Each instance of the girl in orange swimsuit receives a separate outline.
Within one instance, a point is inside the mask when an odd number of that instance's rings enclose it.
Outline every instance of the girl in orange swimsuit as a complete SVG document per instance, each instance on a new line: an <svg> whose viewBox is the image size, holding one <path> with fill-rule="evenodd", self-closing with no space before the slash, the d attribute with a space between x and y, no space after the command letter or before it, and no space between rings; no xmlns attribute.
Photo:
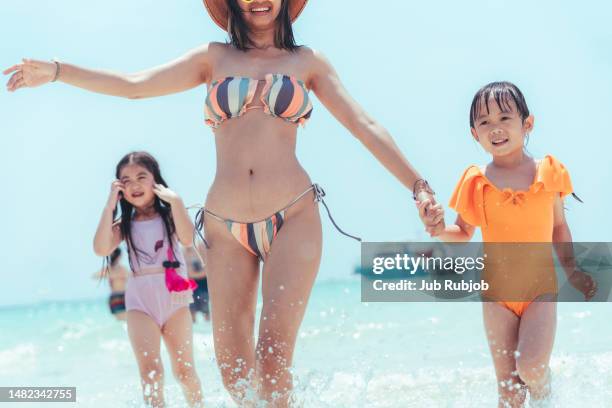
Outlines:
<svg viewBox="0 0 612 408"><path fill-rule="evenodd" d="M439 205L432 206L427 200L417 203L421 217L431 235L448 242L464 242L470 240L476 227L480 227L487 255L487 261L483 277L489 284L490 289L483 293L483 312L485 327L497 375L500 406L523 406L528 389L532 401L546 399L550 394L550 372L548 365L555 336L557 283L550 243L571 242L571 233L564 217L563 198L573 191L568 170L550 154L537 161L527 154L524 147L534 124L534 117L530 114L524 96L516 86L507 82L495 82L482 87L474 97L470 112L470 124L472 136L494 159L484 167L470 166L465 170L453 193L449 205L459 214L454 225L445 225L443 208ZM571 283L588 298L594 295L596 288L593 280L586 274L569 265L563 264ZM508 246L498 243L531 243L527 245Z"/></svg>

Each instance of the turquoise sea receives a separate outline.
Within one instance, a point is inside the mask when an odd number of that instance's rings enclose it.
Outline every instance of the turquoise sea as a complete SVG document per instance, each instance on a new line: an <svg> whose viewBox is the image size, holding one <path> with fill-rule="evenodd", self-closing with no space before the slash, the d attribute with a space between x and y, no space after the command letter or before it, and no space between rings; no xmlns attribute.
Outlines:
<svg viewBox="0 0 612 408"><path fill-rule="evenodd" d="M483 329L480 303L361 303L360 298L360 282L357 277L343 280L320 280L315 286L299 336L295 358L295 374L298 398L305 407L345 408L470 407L492 407L496 405L496 381ZM105 297L86 301L45 303L0 309L0 383L4 386L77 386L77 403L51 404L55 407L142 407L137 367L128 340L125 324L114 320L108 312ZM554 407L608 407L612 398L612 327L609 323L612 305L604 303L559 303L558 308L558 328L552 360ZM209 407L233 406L223 387L214 357L210 324L199 320L195 327L196 366L202 382L205 401ZM165 355L167 401L170 407L185 406L180 388L170 374L169 361ZM38 406L33 403L22 403L19 407Z"/></svg>

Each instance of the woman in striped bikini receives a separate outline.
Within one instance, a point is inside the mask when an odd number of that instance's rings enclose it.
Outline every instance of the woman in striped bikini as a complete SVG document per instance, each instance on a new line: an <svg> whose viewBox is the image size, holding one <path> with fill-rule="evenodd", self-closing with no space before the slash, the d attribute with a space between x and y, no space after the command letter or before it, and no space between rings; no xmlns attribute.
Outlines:
<svg viewBox="0 0 612 408"><path fill-rule="evenodd" d="M96 92L136 99L171 94L206 84L208 89L205 105L206 123L212 127L215 136L217 160L216 176L197 220L205 233L208 281L211 299L215 351L224 384L238 404L245 404L250 389L255 389L257 397L276 407L289 406L293 387L291 367L296 338L320 263L322 240L318 203L324 204L322 189L311 181L295 156L297 128L311 117L312 109L309 91L313 91L325 107L408 189L423 199L434 199L428 185L404 157L387 131L362 109L348 94L330 63L320 52L295 44L291 25L305 7L308 0L204 0L206 9L217 24L229 33L230 42L205 44L167 64L134 74L121 74L90 70L66 63L27 60L4 71L13 74L8 84L10 92L25 86L33 87L56 80ZM262 262L262 307L258 338L254 340L256 302Z"/></svg>

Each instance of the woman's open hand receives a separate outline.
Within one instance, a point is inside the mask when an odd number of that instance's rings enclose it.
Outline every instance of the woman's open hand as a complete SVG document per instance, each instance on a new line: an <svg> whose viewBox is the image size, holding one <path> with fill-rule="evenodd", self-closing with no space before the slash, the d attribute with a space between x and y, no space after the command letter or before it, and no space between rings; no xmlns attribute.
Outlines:
<svg viewBox="0 0 612 408"><path fill-rule="evenodd" d="M12 74L7 83L6 87L9 92L13 92L18 89L25 87L29 87L31 88L40 86L52 81L56 76L56 70L59 68L55 62L42 61L29 59L23 59L21 64L17 64L3 71L4 75Z"/></svg>

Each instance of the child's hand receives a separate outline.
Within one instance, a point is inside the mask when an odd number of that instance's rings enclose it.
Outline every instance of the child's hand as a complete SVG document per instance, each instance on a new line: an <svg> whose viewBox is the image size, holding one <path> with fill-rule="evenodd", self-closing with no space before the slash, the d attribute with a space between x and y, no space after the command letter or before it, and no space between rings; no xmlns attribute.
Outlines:
<svg viewBox="0 0 612 408"><path fill-rule="evenodd" d="M55 62L42 61L27 59L23 59L21 64L17 64L3 71L3 75L7 75L13 73L7 83L6 87L9 92L12 92L20 88L27 87L36 87L52 81L56 74L57 66Z"/></svg>
<svg viewBox="0 0 612 408"><path fill-rule="evenodd" d="M123 183L118 180L114 180L111 185L111 189L107 204L110 209L115 209L118 202L122 197L123 191L124 193L124 188Z"/></svg>
<svg viewBox="0 0 612 408"><path fill-rule="evenodd" d="M181 198L174 192L161 184L155 184L153 188L153 192L162 200L167 202L172 205L181 201Z"/></svg>
<svg viewBox="0 0 612 408"><path fill-rule="evenodd" d="M426 228L426 232L429 233L432 238L436 237L440 235L445 231L446 227L444 219L443 219L436 224L432 226L427 226Z"/></svg>
<svg viewBox="0 0 612 408"><path fill-rule="evenodd" d="M417 208L421 219L426 228L426 231L433 237L440 235L445 230L444 215L444 210L441 204L434 204L428 199L421 201L416 201Z"/></svg>
<svg viewBox="0 0 612 408"><path fill-rule="evenodd" d="M573 273L568 279L571 285L579 291L585 296L585 300L589 300L596 294L597 290L597 285L595 280L587 273L581 270L576 269Z"/></svg>

